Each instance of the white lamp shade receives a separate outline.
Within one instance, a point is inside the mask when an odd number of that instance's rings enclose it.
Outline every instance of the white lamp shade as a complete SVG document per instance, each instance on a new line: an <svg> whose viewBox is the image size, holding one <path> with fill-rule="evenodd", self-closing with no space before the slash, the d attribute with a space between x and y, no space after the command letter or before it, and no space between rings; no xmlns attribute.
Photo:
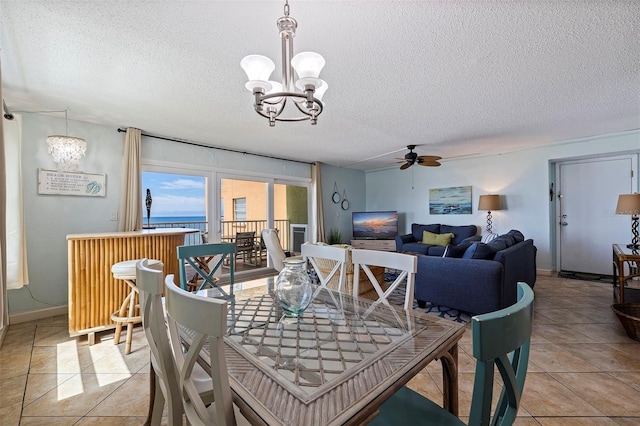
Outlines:
<svg viewBox="0 0 640 426"><path fill-rule="evenodd" d="M292 66L300 79L309 77L317 79L321 71L325 64L325 60L320 54L313 52L300 52L293 57L291 63Z"/></svg>
<svg viewBox="0 0 640 426"><path fill-rule="evenodd" d="M278 82L270 80L269 82L272 88L265 93L266 95L279 92L282 92L283 88L282 84Z"/></svg>
<svg viewBox="0 0 640 426"><path fill-rule="evenodd" d="M247 76L249 81L260 81L267 82L275 68L275 65L272 60L265 56L261 55L248 55L243 58L240 64Z"/></svg>
<svg viewBox="0 0 640 426"><path fill-rule="evenodd" d="M316 88L314 95L317 99L322 100L322 98L324 94L328 88L328 85L326 81L322 80L320 80L321 84L320 86Z"/></svg>
<svg viewBox="0 0 640 426"><path fill-rule="evenodd" d="M267 82L271 85L271 89L266 91L264 95L269 95L275 93L281 92L283 91L283 87L281 83L274 81L269 80L271 81ZM268 99L264 101L266 104L270 104L277 103L282 101L282 97L276 97L278 98L274 98Z"/></svg>

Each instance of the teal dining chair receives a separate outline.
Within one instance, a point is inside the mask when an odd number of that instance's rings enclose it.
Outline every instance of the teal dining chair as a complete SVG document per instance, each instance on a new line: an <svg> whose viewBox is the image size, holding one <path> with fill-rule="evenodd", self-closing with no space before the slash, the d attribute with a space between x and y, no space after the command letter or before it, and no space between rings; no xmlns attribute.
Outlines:
<svg viewBox="0 0 640 426"><path fill-rule="evenodd" d="M208 286L219 289L223 296L233 296L236 245L233 243L210 243L208 244L181 246L177 247L177 254L179 265L180 284L181 288L186 290L191 287L196 291L200 290ZM230 289L228 295L217 283L218 279L214 275L223 264L228 264L229 270Z"/></svg>
<svg viewBox="0 0 640 426"><path fill-rule="evenodd" d="M473 347L473 355L476 359L476 366L474 384L468 425L476 426L487 425L513 425L519 406L527 372L532 328L534 294L531 288L525 283L518 282L518 299L515 304L500 310L472 317L471 327ZM404 386L380 407L380 413L369 425L411 424L416 425L465 425L460 419L434 402ZM492 417L492 402L495 365L503 381L502 390Z"/></svg>

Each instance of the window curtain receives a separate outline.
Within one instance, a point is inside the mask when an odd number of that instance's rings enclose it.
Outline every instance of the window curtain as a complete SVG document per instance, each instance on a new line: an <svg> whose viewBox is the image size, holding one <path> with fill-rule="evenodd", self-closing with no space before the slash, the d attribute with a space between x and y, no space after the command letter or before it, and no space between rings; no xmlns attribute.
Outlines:
<svg viewBox="0 0 640 426"><path fill-rule="evenodd" d="M123 174L121 197L120 212L119 231L134 231L142 228L142 217L141 210L142 206L141 189L140 161L141 153L141 129L127 128L124 139Z"/></svg>
<svg viewBox="0 0 640 426"><path fill-rule="evenodd" d="M6 226L5 221L0 220L0 312L0 347L6 334L8 323L7 288L6 285ZM4 150L4 119L0 121L0 165L3 167L0 167L0 213L6 217L6 181L6 164ZM0 100L2 99L2 80L0 70ZM0 62L0 69L1 71L1 60Z"/></svg>
<svg viewBox="0 0 640 426"><path fill-rule="evenodd" d="M5 188L5 241L5 252L6 270L5 281L7 290L23 288L28 282L28 277L26 239L26 231L23 198L21 160L22 130L21 115L14 115L14 120L3 119L3 131L5 166L5 179L8 184Z"/></svg>
<svg viewBox="0 0 640 426"><path fill-rule="evenodd" d="M312 166L312 183L314 187L316 200L315 200L317 224L316 229L316 236L317 242L325 242L324 218L323 211L323 197L321 177L321 163L315 162Z"/></svg>

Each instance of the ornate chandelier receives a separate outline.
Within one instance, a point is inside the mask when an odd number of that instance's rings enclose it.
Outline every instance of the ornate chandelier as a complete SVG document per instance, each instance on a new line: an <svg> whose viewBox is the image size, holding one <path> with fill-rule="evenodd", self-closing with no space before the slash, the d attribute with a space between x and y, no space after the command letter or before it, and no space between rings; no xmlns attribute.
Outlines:
<svg viewBox="0 0 640 426"><path fill-rule="evenodd" d="M48 136L46 140L48 148L48 153L51 155L58 166L58 170L65 171L72 171L76 170L79 163L84 155L85 157L87 145L84 139L75 137L67 136L68 132L68 127L67 110L65 110L65 136L59 135L54 135Z"/></svg>
<svg viewBox="0 0 640 426"><path fill-rule="evenodd" d="M297 121L310 120L312 125L317 124L317 117L323 112L323 104L321 98L328 87L327 83L318 77L325 64L324 58L316 52L301 52L293 57L293 40L297 26L296 20L289 16L289 9L288 0L285 0L284 16L278 19L277 24L280 33L282 52L282 83L268 80L275 67L274 62L267 57L260 55L248 55L242 59L241 66L246 73L249 81L244 86L253 93L255 100L254 106L257 113L269 119L270 126L275 126L276 121ZM284 113L288 99L297 109L290 108L296 115ZM293 70L298 74L298 79L294 81Z"/></svg>

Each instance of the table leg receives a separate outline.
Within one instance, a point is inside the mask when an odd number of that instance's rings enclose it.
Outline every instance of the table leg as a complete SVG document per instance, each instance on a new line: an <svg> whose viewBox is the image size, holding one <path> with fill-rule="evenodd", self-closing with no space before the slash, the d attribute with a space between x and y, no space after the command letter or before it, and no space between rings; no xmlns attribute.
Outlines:
<svg viewBox="0 0 640 426"><path fill-rule="evenodd" d="M458 346L457 343L447 352L448 353L440 358L443 369L443 407L456 416L458 416Z"/></svg>

